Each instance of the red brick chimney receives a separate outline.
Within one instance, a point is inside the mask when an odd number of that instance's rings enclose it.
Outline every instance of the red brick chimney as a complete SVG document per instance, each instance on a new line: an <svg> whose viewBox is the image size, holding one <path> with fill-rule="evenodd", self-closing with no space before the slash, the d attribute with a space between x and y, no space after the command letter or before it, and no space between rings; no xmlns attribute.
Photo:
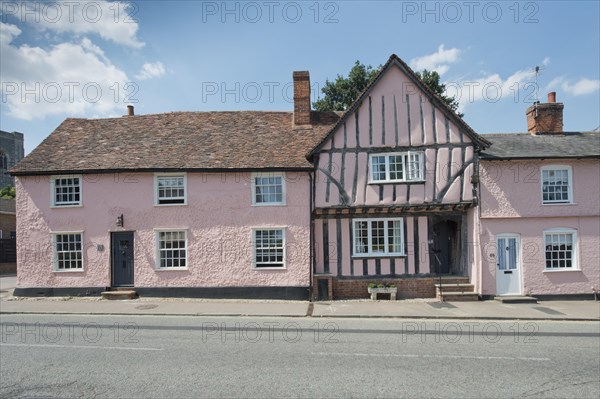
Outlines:
<svg viewBox="0 0 600 399"><path fill-rule="evenodd" d="M548 95L548 103L535 103L526 110L528 132L533 135L542 134L563 134L563 113L564 103L556 103L556 92L550 92Z"/></svg>
<svg viewBox="0 0 600 399"><path fill-rule="evenodd" d="M294 91L294 125L298 126L311 124L311 119L310 114L311 110L310 95L310 79L308 71L293 71Z"/></svg>

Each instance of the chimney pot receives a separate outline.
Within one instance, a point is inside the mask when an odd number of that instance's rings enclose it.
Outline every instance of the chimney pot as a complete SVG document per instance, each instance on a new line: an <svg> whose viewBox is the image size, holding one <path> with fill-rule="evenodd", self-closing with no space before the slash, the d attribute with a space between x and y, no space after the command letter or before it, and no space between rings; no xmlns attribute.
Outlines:
<svg viewBox="0 0 600 399"><path fill-rule="evenodd" d="M134 116L134 107L133 105L129 105L127 106L128 112L128 116Z"/></svg>
<svg viewBox="0 0 600 399"><path fill-rule="evenodd" d="M551 92L549 93L548 94L548 103L556 103L556 92Z"/></svg>
<svg viewBox="0 0 600 399"><path fill-rule="evenodd" d="M311 121L310 84L310 77L308 71L293 71L294 93L294 125L310 125Z"/></svg>

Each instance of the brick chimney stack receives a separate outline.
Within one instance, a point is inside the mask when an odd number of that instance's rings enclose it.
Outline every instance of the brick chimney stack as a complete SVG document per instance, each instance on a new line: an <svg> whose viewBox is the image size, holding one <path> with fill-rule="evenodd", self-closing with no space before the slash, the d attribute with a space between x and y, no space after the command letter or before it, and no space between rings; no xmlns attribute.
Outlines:
<svg viewBox="0 0 600 399"><path fill-rule="evenodd" d="M310 79L308 71L293 71L294 91L294 126L311 125L311 118L310 114L311 110L310 95Z"/></svg>
<svg viewBox="0 0 600 399"><path fill-rule="evenodd" d="M129 116L134 116L134 106L132 105L127 105L128 115Z"/></svg>
<svg viewBox="0 0 600 399"><path fill-rule="evenodd" d="M533 135L542 134L563 134L563 113L564 103L556 103L556 92L550 92L548 95L548 103L535 103L526 110L528 132Z"/></svg>

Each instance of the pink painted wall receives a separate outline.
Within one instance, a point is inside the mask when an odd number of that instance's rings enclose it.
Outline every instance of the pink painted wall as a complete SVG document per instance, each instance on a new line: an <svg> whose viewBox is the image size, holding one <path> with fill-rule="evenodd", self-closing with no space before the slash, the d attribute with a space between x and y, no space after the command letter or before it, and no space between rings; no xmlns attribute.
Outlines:
<svg viewBox="0 0 600 399"><path fill-rule="evenodd" d="M473 170L471 166L465 171L462 183L458 172L465 162L472 162L474 154L469 137L452 122L421 93L410 79L398 67L391 67L362 103L355 114L350 115L346 122L336 130L332 138L326 142L318 158L317 167L331 172L332 177L342 185L346 195L352 200L354 191L356 199L350 204L354 206L373 205L416 204L439 199L444 203L455 203L461 201L472 201L472 187L470 179ZM427 149L425 162L426 182L422 184L410 184L410 193L407 184L368 184L368 156L366 152L356 152L358 124L358 143L361 149L391 147L409 147L425 146L437 143L446 147ZM317 171L315 199L317 208L342 204L339 189L329 182L329 199L327 195L328 178L323 172ZM447 186L451 186L443 198L438 196ZM380 201L379 186L383 186L383 196ZM466 144L464 149L451 147ZM396 120L399 140L396 141ZM354 188L355 174L357 183Z"/></svg>
<svg viewBox="0 0 600 399"><path fill-rule="evenodd" d="M481 275L477 280L480 292L485 295L495 295L496 291L496 235L504 233L514 233L520 236L520 242L522 273L522 293L526 295L573 294L591 294L593 290L600 291L600 267L598 261L600 257L600 189L598 182L600 163L596 160L560 160L556 161L481 161L481 199L480 216L477 222L480 230ZM545 259L543 237L544 230L553 228L568 228L576 230L578 239L577 253L579 270L544 272ZM564 205L542 205L539 172L541 165L571 165L573 176L573 192L574 204Z"/></svg>
<svg viewBox="0 0 600 399"><path fill-rule="evenodd" d="M481 161L480 165L481 185L481 218L537 217L578 216L596 216L600 214L600 186L598 182L600 171L600 162L596 160L548 160L544 161ZM549 165L568 165L572 167L573 183L573 204L563 205L543 205L541 197L540 167Z"/></svg>
<svg viewBox="0 0 600 399"><path fill-rule="evenodd" d="M18 237L17 245L19 270L17 283L19 287L97 287L110 286L110 231L135 231L135 262L134 279L136 287L288 286L308 286L310 278L309 255L310 230L309 187L308 173L286 173L286 206L252 206L251 181L249 173L211 174L187 173L188 206L154 206L154 175L150 173L126 174L84 175L82 188L83 206L74 208L50 208L50 179L46 177L21 177L16 180L17 191ZM287 261L286 270L253 270L252 265L252 227L285 227ZM155 228L188 229L188 270L155 271ZM82 230L85 248L83 272L52 272L51 231L75 231ZM117 228L115 222L119 214L124 214L125 228ZM97 250L99 244L105 247L103 251Z"/></svg>

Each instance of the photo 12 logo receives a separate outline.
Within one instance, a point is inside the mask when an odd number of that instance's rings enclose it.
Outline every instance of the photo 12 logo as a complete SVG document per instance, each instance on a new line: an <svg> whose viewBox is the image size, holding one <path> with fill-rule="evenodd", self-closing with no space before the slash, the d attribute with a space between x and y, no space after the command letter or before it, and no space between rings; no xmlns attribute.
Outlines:
<svg viewBox="0 0 600 399"><path fill-rule="evenodd" d="M126 104L137 103L138 99L134 96L139 92L139 86L134 82L102 82L102 84L95 82L82 83L78 82L18 82L2 81L0 89L2 96L2 103L12 102L31 103L73 103L81 101L88 103L99 103L105 96L109 96L110 100L115 103L121 102Z"/></svg>
<svg viewBox="0 0 600 399"><path fill-rule="evenodd" d="M514 23L539 23L537 16L540 8L538 2L522 2L466 1L462 2L450 1L404 1L402 4L402 22L441 23L475 23L479 22L492 23L497 23L503 21L510 21Z"/></svg>
<svg viewBox="0 0 600 399"><path fill-rule="evenodd" d="M111 20L115 23L135 23L139 22L133 17L139 10L138 4L131 2L62 1L55 2L41 1L24 1L20 2L10 1L2 1L0 5L1 20L4 24L11 18L16 18L23 22L52 24L61 23L73 23L81 19L87 23L97 23L103 20Z"/></svg>
<svg viewBox="0 0 600 399"><path fill-rule="evenodd" d="M297 23L303 21L309 21L315 23L325 23L330 24L339 22L338 16L340 8L338 2L280 2L276 1L254 2L226 1L228 2L202 2L202 22L207 23L211 22L232 23L277 23L281 22L290 23Z"/></svg>

